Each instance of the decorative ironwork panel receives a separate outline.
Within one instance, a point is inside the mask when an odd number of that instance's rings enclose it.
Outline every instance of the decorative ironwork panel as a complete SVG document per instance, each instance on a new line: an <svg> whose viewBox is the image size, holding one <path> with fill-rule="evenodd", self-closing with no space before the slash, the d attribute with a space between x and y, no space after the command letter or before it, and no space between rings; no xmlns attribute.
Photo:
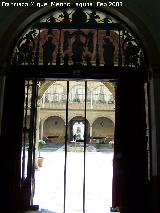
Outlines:
<svg viewBox="0 0 160 213"><path fill-rule="evenodd" d="M109 15L92 9L74 8L76 9L70 9L53 12L44 17L32 24L25 32L18 41L14 50L11 61L12 65L63 65L67 66L72 65L77 66L116 66L139 67L144 65L144 54L137 40L122 23Z"/></svg>

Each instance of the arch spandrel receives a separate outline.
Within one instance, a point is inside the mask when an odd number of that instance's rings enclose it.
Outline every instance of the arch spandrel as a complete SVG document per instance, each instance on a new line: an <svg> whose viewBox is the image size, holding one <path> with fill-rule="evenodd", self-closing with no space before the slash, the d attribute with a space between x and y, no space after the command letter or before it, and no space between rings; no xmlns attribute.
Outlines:
<svg viewBox="0 0 160 213"><path fill-rule="evenodd" d="M44 81L43 83L42 81L38 91L38 99L41 99L46 90L56 81Z"/></svg>

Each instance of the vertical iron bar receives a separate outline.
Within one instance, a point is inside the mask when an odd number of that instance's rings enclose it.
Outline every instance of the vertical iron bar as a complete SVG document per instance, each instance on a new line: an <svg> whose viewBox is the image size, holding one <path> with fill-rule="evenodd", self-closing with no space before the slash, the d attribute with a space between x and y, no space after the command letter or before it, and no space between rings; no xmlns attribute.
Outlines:
<svg viewBox="0 0 160 213"><path fill-rule="evenodd" d="M35 53L34 61L34 65L39 65L39 57L40 43L40 28L39 30L38 39Z"/></svg>
<svg viewBox="0 0 160 213"><path fill-rule="evenodd" d="M151 115L151 105L149 100L150 94L150 89L149 80L145 83L147 84L147 102L148 108L147 112L148 116L147 120L148 122L148 138L149 152L148 156L149 160L149 170L148 174L149 172L148 176L149 180L151 180L152 174L152 155L153 157L152 149L152 145L151 141L152 143L151 134L151 130L152 132L151 125L151 119L149 115ZM148 79L149 79L149 75L148 74Z"/></svg>
<svg viewBox="0 0 160 213"><path fill-rule="evenodd" d="M34 194L33 194L35 186L35 149L36 141L37 121L37 108L38 92L38 86L37 84L38 82L36 78L35 80L33 80L34 85L35 83L34 103L35 104L34 107L34 116L33 114L34 118L33 117L34 121L33 126L34 124L33 130L34 130L33 134L33 138L32 153L32 158L31 173L31 198L30 202L31 200L31 205L33 205L33 198ZM39 129L39 126L38 127Z"/></svg>
<svg viewBox="0 0 160 213"><path fill-rule="evenodd" d="M118 45L118 66L122 66L122 56L121 43L121 36L120 38L121 34L120 32L121 32L119 28L119 32Z"/></svg>
<svg viewBox="0 0 160 213"><path fill-rule="evenodd" d="M98 34L98 30L97 28L97 32L96 45L96 66L99 66L100 62L99 53L99 47L98 38L99 40Z"/></svg>
<svg viewBox="0 0 160 213"><path fill-rule="evenodd" d="M122 34L122 66L125 66L125 56L124 47L123 43L125 38L125 31L123 27Z"/></svg>
<svg viewBox="0 0 160 213"><path fill-rule="evenodd" d="M69 81L67 81L67 92L66 107L66 122L65 137L65 157L64 172L64 213L65 213L66 207L66 175L67 159L67 149L68 133L68 110L69 94Z"/></svg>
<svg viewBox="0 0 160 213"><path fill-rule="evenodd" d="M33 80L36 82L34 82L36 87L35 96L35 107L34 122L34 130L35 130L33 134L33 151L32 149L33 153L33 157L32 172L32 176L34 179L34 176L35 172L34 174L35 166L35 151L36 139L37 123L37 108L38 94L38 84L37 86L38 81L37 80ZM39 126L38 127L39 129Z"/></svg>
<svg viewBox="0 0 160 213"><path fill-rule="evenodd" d="M56 65L60 65L61 61L61 57L60 59L61 53L61 29L58 31L60 31L59 34L58 49L56 57Z"/></svg>
<svg viewBox="0 0 160 213"><path fill-rule="evenodd" d="M84 123L85 125L84 132L85 130L84 135L84 171L83 186L83 213L85 213L85 185L86 181L85 183L86 177L86 150L87 134L87 122L86 118L87 114L86 115L87 105L87 81L85 81L85 110L84 117L85 121Z"/></svg>
<svg viewBox="0 0 160 213"><path fill-rule="evenodd" d="M28 106L28 102L29 86L29 81L28 79L27 86L26 96L25 105L24 120L23 136L23 146L22 150L23 148L22 155L22 181L24 180L25 176L25 153L26 143L26 139L27 123L27 116Z"/></svg>

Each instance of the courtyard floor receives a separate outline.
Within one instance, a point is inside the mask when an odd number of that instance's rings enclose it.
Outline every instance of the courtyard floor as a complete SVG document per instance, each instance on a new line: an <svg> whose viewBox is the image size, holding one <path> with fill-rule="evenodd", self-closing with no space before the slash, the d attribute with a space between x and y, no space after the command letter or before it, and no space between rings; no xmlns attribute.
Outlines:
<svg viewBox="0 0 160 213"><path fill-rule="evenodd" d="M40 212L60 213L64 213L64 170L65 154L62 147L56 150L48 149L42 151L41 154L44 158L43 166L35 171L35 176L36 184L35 189L34 204L40 206ZM112 165L113 153L112 149L98 151L97 152L95 148L92 152L86 152L86 174L85 185L85 213L109 213L112 205ZM83 213L83 193L84 161L84 156L83 152L67 152L66 184L66 208L65 213Z"/></svg>

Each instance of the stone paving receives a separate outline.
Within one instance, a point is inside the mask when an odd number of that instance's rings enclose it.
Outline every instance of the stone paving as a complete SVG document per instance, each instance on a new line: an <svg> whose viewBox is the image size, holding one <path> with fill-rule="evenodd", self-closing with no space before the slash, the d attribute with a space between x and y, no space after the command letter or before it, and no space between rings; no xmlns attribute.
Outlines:
<svg viewBox="0 0 160 213"><path fill-rule="evenodd" d="M40 212L57 213L64 213L64 171L65 153L59 150L53 152L45 151L40 153L44 158L43 166L35 172L36 183L34 201L35 206L38 204L40 208ZM112 202L111 203L112 197L112 166L113 152L110 150L106 152L86 152L86 179L85 202L85 213L109 213ZM65 213L79 213L83 212L83 176L84 156L83 152L67 152L66 189L66 209Z"/></svg>

